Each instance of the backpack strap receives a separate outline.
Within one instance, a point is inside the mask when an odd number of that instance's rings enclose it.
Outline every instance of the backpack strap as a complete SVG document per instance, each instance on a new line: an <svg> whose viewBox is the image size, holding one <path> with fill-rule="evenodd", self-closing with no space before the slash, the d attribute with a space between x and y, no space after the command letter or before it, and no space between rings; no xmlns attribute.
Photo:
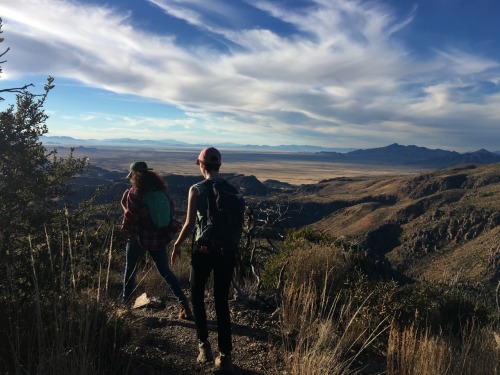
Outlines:
<svg viewBox="0 0 500 375"><path fill-rule="evenodd" d="M215 204L215 195L213 189L213 187L216 182L212 179L207 179L202 182L201 183L206 190L206 209L207 211L205 217L205 221L208 221L208 217L209 209L210 206ZM205 222L204 225L207 225L207 222ZM200 223L197 222L198 226Z"/></svg>

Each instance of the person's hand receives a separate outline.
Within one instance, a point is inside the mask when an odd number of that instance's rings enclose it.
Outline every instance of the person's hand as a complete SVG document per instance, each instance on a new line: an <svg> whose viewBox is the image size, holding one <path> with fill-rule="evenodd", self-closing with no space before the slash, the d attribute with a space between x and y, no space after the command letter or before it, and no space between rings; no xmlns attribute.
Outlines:
<svg viewBox="0 0 500 375"><path fill-rule="evenodd" d="M181 259L181 253L180 246L176 244L174 244L173 250L171 256L170 262L172 267L175 265L176 258Z"/></svg>

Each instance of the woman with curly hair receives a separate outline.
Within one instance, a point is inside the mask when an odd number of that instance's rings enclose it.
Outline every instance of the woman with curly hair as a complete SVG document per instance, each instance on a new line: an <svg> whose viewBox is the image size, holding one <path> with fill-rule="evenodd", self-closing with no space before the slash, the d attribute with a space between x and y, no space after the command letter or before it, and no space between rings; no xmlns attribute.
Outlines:
<svg viewBox="0 0 500 375"><path fill-rule="evenodd" d="M177 278L169 267L166 246L175 233L167 226L156 228L152 223L147 205L148 193L161 191L165 194L159 196L168 201L168 212L164 212L162 216L166 216L169 223L172 219L174 210L173 203L167 192L167 186L163 178L149 168L144 161L138 161L130 164L130 171L127 176L130 180L132 187L124 192L121 202L122 207L124 211L122 229L127 239L126 250L126 259L122 297L123 301L127 302L135 288L135 280L138 263L147 251L152 258L158 271L177 298L181 306L179 314L179 318L191 319L192 315L188 300L181 287Z"/></svg>

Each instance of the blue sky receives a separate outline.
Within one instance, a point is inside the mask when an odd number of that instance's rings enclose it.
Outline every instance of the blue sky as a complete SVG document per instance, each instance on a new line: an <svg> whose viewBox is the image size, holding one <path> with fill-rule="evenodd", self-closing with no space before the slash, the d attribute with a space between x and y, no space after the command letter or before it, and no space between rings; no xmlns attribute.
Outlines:
<svg viewBox="0 0 500 375"><path fill-rule="evenodd" d="M47 101L49 135L102 139L107 138L168 139L216 145L225 142L266 145L303 144L331 147L364 148L379 147L394 143L448 149L465 152L485 148L492 151L500 150L500 0L353 1L349 0L75 0L1 0L0 15L4 22L2 50L12 48L4 58L0 87L5 88L33 82L40 91L48 75L54 76L56 86ZM5 94L2 108L15 100Z"/></svg>

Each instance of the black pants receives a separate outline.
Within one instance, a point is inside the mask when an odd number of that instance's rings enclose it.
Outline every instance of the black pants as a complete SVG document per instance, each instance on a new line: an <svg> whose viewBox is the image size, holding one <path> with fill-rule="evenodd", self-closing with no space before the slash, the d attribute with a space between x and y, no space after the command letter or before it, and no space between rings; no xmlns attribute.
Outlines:
<svg viewBox="0 0 500 375"><path fill-rule="evenodd" d="M207 282L211 272L213 270L214 282L214 296L217 321L218 335L218 347L220 352L228 355L232 352L231 327L231 323L228 299L229 291L235 265L236 249L231 248L227 249L219 249L210 253L201 253L193 251L191 265L191 298L198 340L204 342L208 340L207 316L206 315L204 295Z"/></svg>

